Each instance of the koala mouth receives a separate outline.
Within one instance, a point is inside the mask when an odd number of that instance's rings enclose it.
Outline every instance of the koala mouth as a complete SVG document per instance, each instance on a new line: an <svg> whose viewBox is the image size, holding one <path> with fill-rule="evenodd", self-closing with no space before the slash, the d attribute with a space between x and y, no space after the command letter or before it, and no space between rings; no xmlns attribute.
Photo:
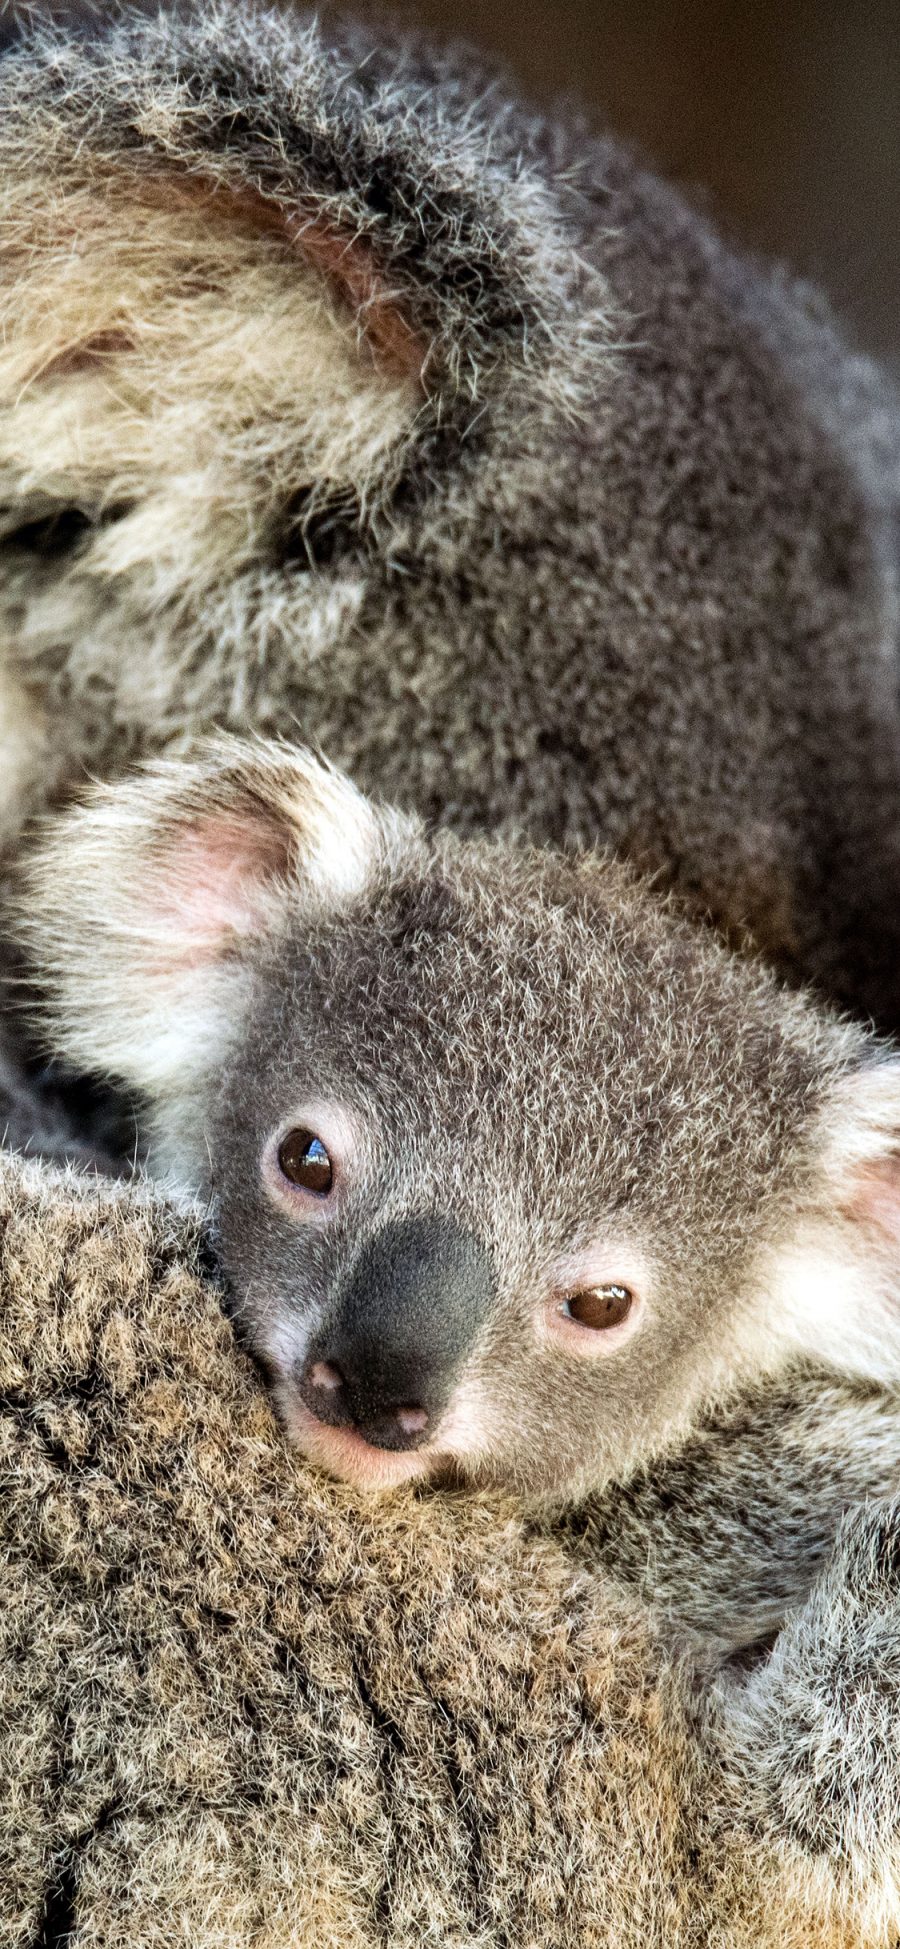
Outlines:
<svg viewBox="0 0 900 1949"><path fill-rule="evenodd" d="M408 1450L389 1450L374 1446L353 1428L330 1426L318 1420L292 1389L277 1386L275 1396L281 1420L290 1441L312 1462L334 1476L364 1490L388 1490L410 1481L423 1479L433 1472L437 1457L423 1448Z"/></svg>

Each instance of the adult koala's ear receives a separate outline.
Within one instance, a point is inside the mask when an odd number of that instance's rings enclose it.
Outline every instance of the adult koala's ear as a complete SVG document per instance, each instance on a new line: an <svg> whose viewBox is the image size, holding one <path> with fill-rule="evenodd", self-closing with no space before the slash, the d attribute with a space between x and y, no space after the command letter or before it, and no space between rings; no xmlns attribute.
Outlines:
<svg viewBox="0 0 900 1949"><path fill-rule="evenodd" d="M342 776L308 752L281 744L220 739L207 741L194 760L157 760L118 784L95 786L85 803L46 824L46 836L23 868L19 932L33 969L51 1047L78 1067L121 1080L161 1106L215 1073L240 1014L254 946L284 925L288 915L331 916L358 902L386 863L406 851L417 828L413 820L372 805Z"/></svg>
<svg viewBox="0 0 900 1949"><path fill-rule="evenodd" d="M833 1361L840 1369L882 1382L900 1382L900 1055L870 1049L833 1086L811 1129L809 1195L792 1217L778 1251L771 1298L804 1352ZM848 1028L848 1039L860 1033Z"/></svg>
<svg viewBox="0 0 900 1949"><path fill-rule="evenodd" d="M521 159L522 131L508 133L489 91L434 69L431 87L397 46L347 35L325 42L316 25L234 0L212 0L194 19L111 10L88 31L37 27L5 58L0 75L0 214L5 272L0 360L0 545L78 564L91 589L136 577L142 603L197 596L240 568L322 570L357 559L380 512L434 480L440 456L487 437L493 400L514 383L520 412L578 404L595 315L550 185Z"/></svg>

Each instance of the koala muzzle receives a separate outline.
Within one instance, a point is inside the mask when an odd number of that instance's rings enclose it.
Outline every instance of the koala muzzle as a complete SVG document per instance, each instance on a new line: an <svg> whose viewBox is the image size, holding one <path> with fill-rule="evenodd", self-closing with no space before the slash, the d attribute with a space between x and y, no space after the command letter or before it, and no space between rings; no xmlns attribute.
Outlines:
<svg viewBox="0 0 900 1949"><path fill-rule="evenodd" d="M492 1301L495 1285L489 1253L476 1236L449 1219L435 1214L388 1224L365 1244L338 1296L337 1302L310 1351L298 1382L305 1405L323 1424L356 1428L373 1446L395 1450L415 1448L430 1438L448 1401L455 1378Z"/></svg>

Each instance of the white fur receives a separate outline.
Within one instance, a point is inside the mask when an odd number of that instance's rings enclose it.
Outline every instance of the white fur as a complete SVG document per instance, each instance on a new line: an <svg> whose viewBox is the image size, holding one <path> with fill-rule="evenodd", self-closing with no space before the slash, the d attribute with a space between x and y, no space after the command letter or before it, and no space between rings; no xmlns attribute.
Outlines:
<svg viewBox="0 0 900 1949"><path fill-rule="evenodd" d="M863 1235L856 1240L856 1251L837 1229L801 1229L792 1244L773 1257L771 1280L764 1292L767 1313L778 1323L777 1338L787 1353L797 1353L834 1366L839 1372L884 1384L900 1383L900 1314L879 1256L867 1250Z"/></svg>
<svg viewBox="0 0 900 1949"><path fill-rule="evenodd" d="M240 943L278 929L289 906L338 912L362 896L380 859L413 825L396 814L378 811L345 779L307 751L260 740L251 745L222 738L208 742L195 762L158 761L116 787L96 786L86 803L47 827L46 840L28 862L22 925L43 972L56 1042L77 1065L121 1079L151 1097L159 1113L160 1142L153 1151L157 1166L195 1183L202 1181L202 1131L195 1127L199 1084L217 1068L241 1020L248 978Z"/></svg>
<svg viewBox="0 0 900 1949"><path fill-rule="evenodd" d="M871 1165L879 1165L892 1156L900 1156L900 1056L882 1054L881 1060L848 1074L835 1086L821 1124L822 1151L826 1167L836 1183L842 1180L848 1187L855 1175Z"/></svg>
<svg viewBox="0 0 900 1949"><path fill-rule="evenodd" d="M370 354L355 318L331 294L320 270L305 263L302 234L290 236L266 212L159 169L140 178L121 165L105 173L94 157L82 173L70 156L64 166L27 178L11 164L0 183L4 278L0 290L0 496L37 514L55 504L128 510L90 541L82 563L85 577L140 576L153 607L181 598L185 587L209 587L258 554L260 529L307 479L323 501L348 490L364 501L370 479L415 417L422 395L415 374L384 371Z"/></svg>

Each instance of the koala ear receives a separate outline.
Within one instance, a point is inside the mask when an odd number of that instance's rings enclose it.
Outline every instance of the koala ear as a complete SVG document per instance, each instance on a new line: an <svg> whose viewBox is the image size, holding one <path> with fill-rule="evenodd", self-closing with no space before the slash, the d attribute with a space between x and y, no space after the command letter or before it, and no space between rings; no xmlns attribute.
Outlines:
<svg viewBox="0 0 900 1949"><path fill-rule="evenodd" d="M834 1085L812 1135L810 1199L780 1252L777 1301L803 1351L866 1378L883 1382L900 1382L900 1057L884 1053L851 1069Z"/></svg>
<svg viewBox="0 0 900 1949"><path fill-rule="evenodd" d="M315 24L223 0L189 19L167 8L148 20L126 10L88 36L33 30L0 71L0 208L8 269L0 360L0 539L29 550L50 538L59 561L66 538L92 581L137 577L157 611L166 597L215 588L240 565L322 570L356 554L379 509L396 508L398 488L431 478L438 453L485 436L492 395L514 383L521 414L550 397L566 412L589 405L593 324L605 348L610 334L599 290L592 300L554 195L476 74L465 89L388 42L326 43Z"/></svg>
<svg viewBox="0 0 900 1949"><path fill-rule="evenodd" d="M51 1045L79 1067L112 1075L156 1098L182 1093L221 1059L241 1003L251 948L294 912L335 913L357 900L413 822L374 807L343 777L310 753L279 744L218 739L206 743L193 760L157 761L118 784L96 786L86 802L53 821L23 871L19 933L33 968Z"/></svg>
<svg viewBox="0 0 900 1949"><path fill-rule="evenodd" d="M841 1081L835 1090L825 1118L825 1158L828 1181L833 1185L837 1211L847 1225L860 1229L875 1249L883 1250L897 1265L897 1284L900 1293L900 1057L893 1056L866 1066Z"/></svg>

